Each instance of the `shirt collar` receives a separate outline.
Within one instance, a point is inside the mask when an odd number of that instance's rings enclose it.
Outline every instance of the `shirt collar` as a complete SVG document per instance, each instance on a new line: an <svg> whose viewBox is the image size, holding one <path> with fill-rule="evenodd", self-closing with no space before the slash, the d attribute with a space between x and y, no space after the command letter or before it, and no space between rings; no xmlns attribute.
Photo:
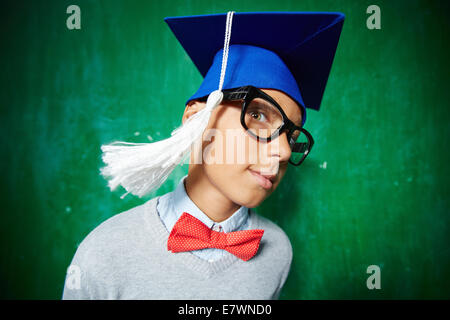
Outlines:
<svg viewBox="0 0 450 320"><path fill-rule="evenodd" d="M232 232L240 229L248 219L248 207L242 206L236 211L227 219L221 222L215 222L202 212L189 197L186 192L184 184L185 179L187 175L182 178L177 187L171 194L171 202L173 206L173 210L177 217L177 219L181 216L183 212L186 212L203 222L207 227L216 229L217 226L220 226L222 231L227 232Z"/></svg>

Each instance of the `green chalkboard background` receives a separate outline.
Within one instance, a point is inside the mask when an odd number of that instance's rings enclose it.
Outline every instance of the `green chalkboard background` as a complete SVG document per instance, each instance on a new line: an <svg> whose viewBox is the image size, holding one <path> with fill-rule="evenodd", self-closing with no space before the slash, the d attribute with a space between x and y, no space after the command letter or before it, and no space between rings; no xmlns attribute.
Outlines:
<svg viewBox="0 0 450 320"><path fill-rule="evenodd" d="M61 299L65 273L78 245L92 229L109 217L172 190L187 170L187 166L178 167L161 189L142 199L129 196L122 200L123 188L112 193L98 171L102 167L100 145L117 140L146 142L148 134L154 139L167 137L180 123L185 100L200 86L202 78L163 20L167 16L219 13L230 11L341 11L347 16L320 111L309 111L306 127L315 137L316 145L306 162L299 168L292 167L277 191L256 210L280 225L290 237L294 250L293 265L281 299L383 299L450 298L450 194L449 17L449 1L254 0L202 1L123 1L113 0L2 1L1 19L0 130L1 149L0 298ZM381 31L366 28L367 7L376 3L381 9ZM81 9L81 30L68 30L66 7L76 3ZM366 285L368 265L378 265L381 269L381 290L369 290Z"/></svg>

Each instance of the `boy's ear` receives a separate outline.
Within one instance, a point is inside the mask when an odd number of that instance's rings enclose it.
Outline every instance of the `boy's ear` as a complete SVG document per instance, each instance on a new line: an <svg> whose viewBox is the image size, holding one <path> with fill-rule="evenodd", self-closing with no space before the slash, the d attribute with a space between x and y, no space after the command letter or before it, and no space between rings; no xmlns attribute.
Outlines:
<svg viewBox="0 0 450 320"><path fill-rule="evenodd" d="M186 105L182 119L182 121L183 125L185 121L190 117L205 107L205 103L204 102L200 102L195 100L192 100Z"/></svg>

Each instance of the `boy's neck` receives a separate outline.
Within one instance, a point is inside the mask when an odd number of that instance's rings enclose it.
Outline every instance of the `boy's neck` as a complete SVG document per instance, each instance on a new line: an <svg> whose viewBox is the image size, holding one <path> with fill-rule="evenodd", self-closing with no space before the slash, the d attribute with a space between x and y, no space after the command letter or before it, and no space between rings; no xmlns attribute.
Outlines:
<svg viewBox="0 0 450 320"><path fill-rule="evenodd" d="M240 208L240 205L234 203L223 195L211 182L204 174L201 174L201 168L196 167L189 171L189 173L184 182L185 189L187 194L197 207L212 220L216 222L221 222L227 219Z"/></svg>

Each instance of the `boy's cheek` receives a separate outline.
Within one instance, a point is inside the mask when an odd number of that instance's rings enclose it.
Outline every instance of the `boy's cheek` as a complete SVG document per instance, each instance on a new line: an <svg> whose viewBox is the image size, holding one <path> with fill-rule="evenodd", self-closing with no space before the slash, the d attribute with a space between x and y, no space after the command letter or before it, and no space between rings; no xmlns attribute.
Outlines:
<svg viewBox="0 0 450 320"><path fill-rule="evenodd" d="M216 165L214 164L210 165L204 164L205 171L209 178L220 191L223 194L233 202L250 208L258 206L270 193L260 188L253 180L253 178L248 170L248 165L231 165L227 164L223 165Z"/></svg>

